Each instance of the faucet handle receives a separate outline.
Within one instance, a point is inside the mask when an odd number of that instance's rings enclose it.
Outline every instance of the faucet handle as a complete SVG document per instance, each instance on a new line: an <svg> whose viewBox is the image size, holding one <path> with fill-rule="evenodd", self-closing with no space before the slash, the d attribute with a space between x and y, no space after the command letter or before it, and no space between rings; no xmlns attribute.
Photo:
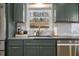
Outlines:
<svg viewBox="0 0 79 59"><path fill-rule="evenodd" d="M37 30L36 35L37 36L41 35L40 34L39 30Z"/></svg>
<svg viewBox="0 0 79 59"><path fill-rule="evenodd" d="M35 30L33 34L34 34L35 37L36 35L36 31Z"/></svg>

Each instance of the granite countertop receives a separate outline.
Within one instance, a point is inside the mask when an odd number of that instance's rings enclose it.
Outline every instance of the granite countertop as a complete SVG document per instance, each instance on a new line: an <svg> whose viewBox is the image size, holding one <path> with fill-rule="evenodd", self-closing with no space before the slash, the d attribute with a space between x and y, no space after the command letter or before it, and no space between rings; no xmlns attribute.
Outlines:
<svg viewBox="0 0 79 59"><path fill-rule="evenodd" d="M10 37L7 39L79 39L79 36L54 36L52 37Z"/></svg>

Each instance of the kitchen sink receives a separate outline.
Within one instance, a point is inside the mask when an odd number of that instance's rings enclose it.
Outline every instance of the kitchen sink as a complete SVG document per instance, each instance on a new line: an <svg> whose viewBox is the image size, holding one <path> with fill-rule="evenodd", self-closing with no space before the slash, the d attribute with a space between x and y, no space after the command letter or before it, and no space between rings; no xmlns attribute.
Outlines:
<svg viewBox="0 0 79 59"><path fill-rule="evenodd" d="M30 38L49 38L53 36L51 36L27 36Z"/></svg>
<svg viewBox="0 0 79 59"><path fill-rule="evenodd" d="M30 37L52 37L50 36L27 36Z"/></svg>

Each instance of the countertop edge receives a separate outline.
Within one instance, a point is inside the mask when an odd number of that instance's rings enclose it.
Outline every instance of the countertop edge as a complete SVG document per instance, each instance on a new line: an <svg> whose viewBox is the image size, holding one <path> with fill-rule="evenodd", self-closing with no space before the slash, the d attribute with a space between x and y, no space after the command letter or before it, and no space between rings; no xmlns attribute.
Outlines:
<svg viewBox="0 0 79 59"><path fill-rule="evenodd" d="M70 39L71 41L71 39L75 40L73 39L77 39L78 41L79 37L10 37L7 39L67 39L65 40Z"/></svg>

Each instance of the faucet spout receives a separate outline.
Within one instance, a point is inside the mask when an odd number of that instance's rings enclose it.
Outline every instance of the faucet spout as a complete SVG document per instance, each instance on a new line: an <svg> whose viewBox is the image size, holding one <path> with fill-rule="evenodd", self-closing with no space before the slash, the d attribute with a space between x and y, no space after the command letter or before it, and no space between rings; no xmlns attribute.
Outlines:
<svg viewBox="0 0 79 59"><path fill-rule="evenodd" d="M39 28L36 33L36 36L40 36L40 25Z"/></svg>

